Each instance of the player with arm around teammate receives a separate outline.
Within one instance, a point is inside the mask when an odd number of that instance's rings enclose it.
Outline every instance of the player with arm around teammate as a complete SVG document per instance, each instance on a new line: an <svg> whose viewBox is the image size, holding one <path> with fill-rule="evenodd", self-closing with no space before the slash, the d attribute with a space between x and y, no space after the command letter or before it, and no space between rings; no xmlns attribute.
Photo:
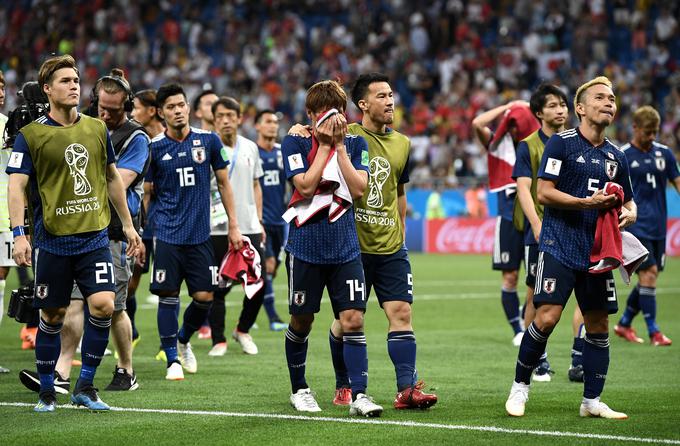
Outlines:
<svg viewBox="0 0 680 446"><path fill-rule="evenodd" d="M609 365L608 315L617 312L615 283L611 271L599 274L589 274L590 258L599 211L621 205L618 228L625 228L635 222L637 210L635 204L625 155L604 137L605 130L613 121L617 108L611 82L606 77L600 76L580 86L574 100L576 113L580 121L579 127L552 136L546 145L538 174L538 200L545 206L540 238L534 304L536 308L536 316L522 339L516 364L515 378L505 408L510 416L523 416L528 398L531 375L545 349L548 338L559 320L570 294L573 290L583 314L586 333L583 351L584 391L579 413L583 417L599 417L611 419L626 419L626 414L612 410L600 400ZM618 183L623 189L623 203L618 203L617 194L605 195L603 189L608 181Z"/></svg>

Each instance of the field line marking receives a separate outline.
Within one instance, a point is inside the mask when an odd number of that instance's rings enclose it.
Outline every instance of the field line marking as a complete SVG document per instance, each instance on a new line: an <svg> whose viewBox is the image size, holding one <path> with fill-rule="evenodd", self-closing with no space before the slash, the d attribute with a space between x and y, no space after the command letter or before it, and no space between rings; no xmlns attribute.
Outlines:
<svg viewBox="0 0 680 446"><path fill-rule="evenodd" d="M662 444L680 445L680 440L670 439L661 439L600 434L593 434L559 431L548 431L504 428L492 426L455 425L447 424L361 418L344 418L291 415L268 413L249 413L214 411L134 408L111 407L111 411L120 412L165 414L250 418L275 419L301 421L310 421L352 424L366 424L405 427L414 427L450 430L461 430L482 432L516 434L550 437L560 437L619 441ZM33 407L33 404L17 402L0 402L0 406L13 407ZM76 409L73 405L58 405L59 409L65 408Z"/></svg>

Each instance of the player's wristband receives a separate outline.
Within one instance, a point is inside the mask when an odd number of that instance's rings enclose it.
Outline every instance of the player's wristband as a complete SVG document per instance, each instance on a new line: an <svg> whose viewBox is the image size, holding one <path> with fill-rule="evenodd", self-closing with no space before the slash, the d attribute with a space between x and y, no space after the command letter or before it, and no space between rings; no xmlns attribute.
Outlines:
<svg viewBox="0 0 680 446"><path fill-rule="evenodd" d="M17 226L13 228L12 229L13 237L16 238L20 236L25 236L25 227L23 226Z"/></svg>

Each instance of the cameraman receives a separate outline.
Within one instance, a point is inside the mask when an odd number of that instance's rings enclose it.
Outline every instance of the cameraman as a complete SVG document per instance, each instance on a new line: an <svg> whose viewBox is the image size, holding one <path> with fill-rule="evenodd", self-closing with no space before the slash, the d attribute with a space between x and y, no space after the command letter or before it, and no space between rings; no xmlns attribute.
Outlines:
<svg viewBox="0 0 680 446"><path fill-rule="evenodd" d="M9 180L9 210L15 244L13 258L18 265L33 265L35 277L34 306L41 309L41 318L36 341L36 362L41 384L40 399L34 410L39 413L55 411L54 369L60 350L60 333L74 280L87 300L90 315L86 323L82 346L82 369L71 400L75 404L85 406L91 410L109 410L109 406L100 400L93 384L94 375L107 346L113 310L115 285L112 258L108 246L107 228L110 220L109 198L123 223L123 230L129 244L126 254L137 255L141 241L133 225L127 206L122 180L114 164L115 158L111 141L105 126L101 121L77 113L80 96L79 76L75 61L70 55L50 57L39 69L39 83L49 100L50 112L22 129L16 139L7 169ZM34 253L24 233L24 193L29 184L32 209Z"/></svg>

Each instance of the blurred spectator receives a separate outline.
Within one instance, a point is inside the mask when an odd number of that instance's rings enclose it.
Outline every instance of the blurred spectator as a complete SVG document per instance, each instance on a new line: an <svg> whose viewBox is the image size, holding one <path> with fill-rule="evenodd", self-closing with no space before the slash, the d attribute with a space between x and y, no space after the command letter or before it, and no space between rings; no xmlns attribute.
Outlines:
<svg viewBox="0 0 680 446"><path fill-rule="evenodd" d="M487 175L484 155L472 138L469 124L478 111L514 99L526 98L543 78L560 84L569 95L586 79L602 73L613 79L620 113L608 136L619 144L630 140L630 112L645 103L655 106L663 117L659 139L677 150L680 131L680 41L678 29L680 1L584 0L557 2L550 0L429 0L414 2L399 0L320 0L263 2L198 0L93 0L25 0L0 3L0 67L7 80L5 114L16 106L16 90L24 81L37 78L36 68L51 52L71 52L80 62L83 95L86 99L95 80L115 66L123 66L134 89L155 88L168 81L182 81L190 100L207 88L239 98L244 107L243 133L252 136L254 115L258 109L273 108L279 112L282 136L293 122L306 122L304 100L306 88L319 79L332 77L349 85L360 72L381 71L390 76L397 100L394 127L412 137L413 185L426 185L437 175L443 184L468 185ZM348 111L350 122L358 119L357 110L350 104Z"/></svg>

